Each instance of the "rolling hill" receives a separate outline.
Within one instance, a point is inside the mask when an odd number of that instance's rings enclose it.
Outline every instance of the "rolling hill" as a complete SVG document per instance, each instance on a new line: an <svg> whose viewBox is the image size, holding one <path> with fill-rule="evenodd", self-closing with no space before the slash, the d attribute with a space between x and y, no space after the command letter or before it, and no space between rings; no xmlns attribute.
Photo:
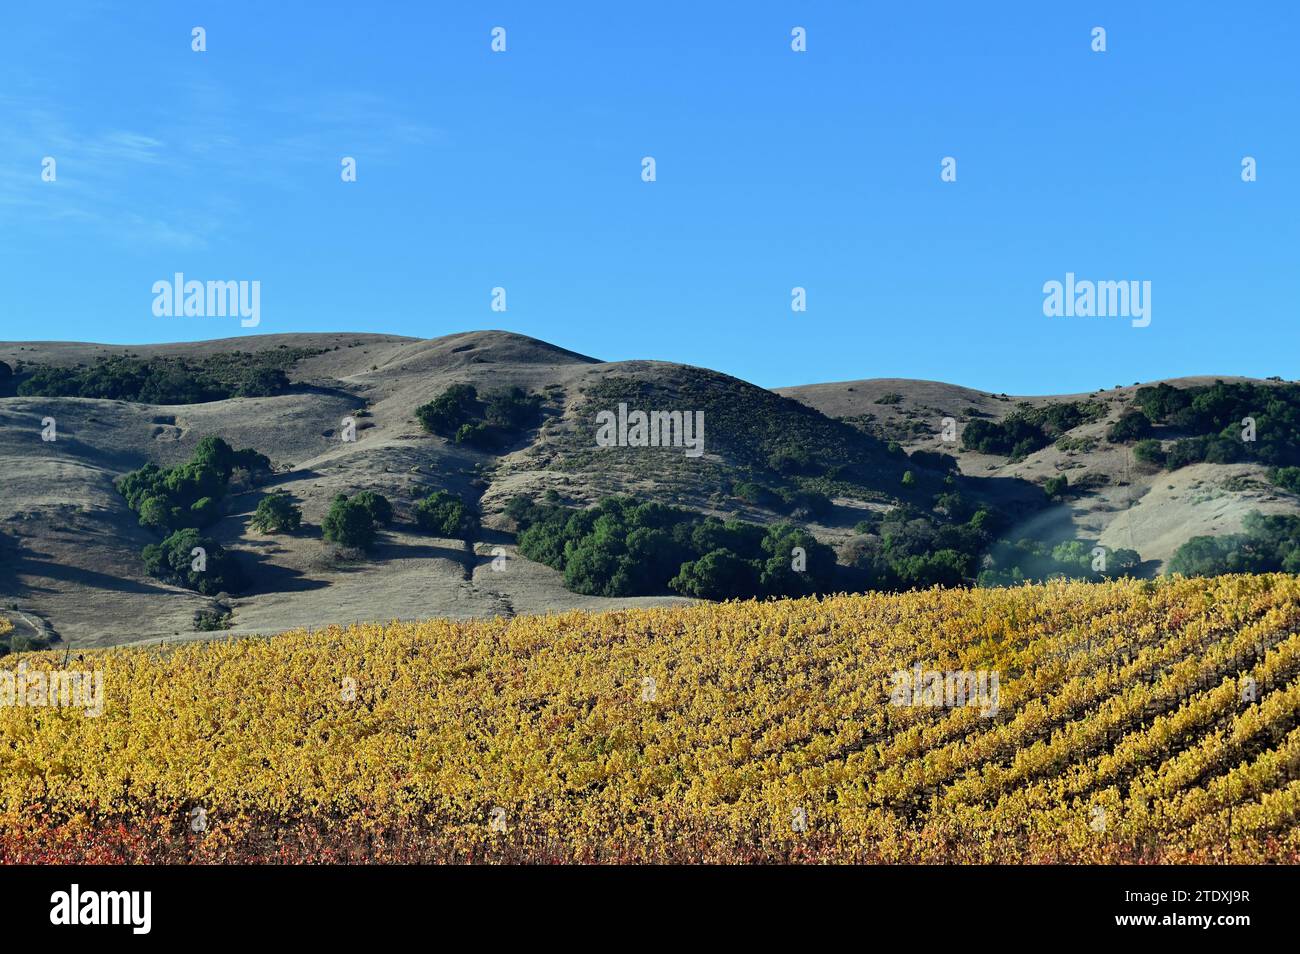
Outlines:
<svg viewBox="0 0 1300 954"><path fill-rule="evenodd" d="M1053 540L1079 533L1140 552L1152 571L1192 534L1231 532L1247 511L1298 512L1296 497L1270 485L1260 464L1198 464L1168 473L1136 467L1128 447L1106 443L1104 433L1131 402L1133 388L1063 397L1009 398L931 382L879 380L767 390L707 369L652 361L603 362L522 335L485 330L426 340L367 334L270 335L181 344L122 346L57 342L0 343L0 358L20 381L44 367L53 378L94 369L111 360L227 375L244 368L283 370L288 385L242 396L242 383L221 399L168 404L100 397L19 395L0 397L0 608L19 632L78 647L206 636L195 620L216 605L234 612L228 633L265 633L307 625L396 618L507 616L569 608L603 609L687 602L671 594L616 598L585 596L567 590L558 571L519 557L507 505L518 496L583 509L615 493L765 525L795 519L822 541L843 548L869 523L901 504L928 509L935 494L952 489L1005 515L1013 533ZM232 491L211 534L249 569L250 589L215 599L153 579L144 573L139 551L158 537L140 526L114 482L143 464L181 464L209 434L269 456L273 473L261 484ZM427 433L415 411L458 383L486 392L517 388L540 399L541 421L491 452ZM971 452L939 439L943 418L1002 420L1017 408L1095 401L1105 412L1021 460ZM604 448L593 439L595 414L623 405L643 409L704 411L705 453L693 459L677 448ZM319 527L335 495L370 489L392 500L397 518L364 561L326 560ZM463 497L481 509L484 528L470 541L434 538L411 525L418 497L441 488ZM257 501L269 490L285 490L302 506L304 530L295 535L262 535L248 526ZM1078 488L1067 501L1045 507L1041 483L1062 473ZM774 495L822 494L834 505L812 512L783 506ZM56 422L57 440L41 440L46 418ZM355 441L345 441L347 417L355 424Z"/></svg>

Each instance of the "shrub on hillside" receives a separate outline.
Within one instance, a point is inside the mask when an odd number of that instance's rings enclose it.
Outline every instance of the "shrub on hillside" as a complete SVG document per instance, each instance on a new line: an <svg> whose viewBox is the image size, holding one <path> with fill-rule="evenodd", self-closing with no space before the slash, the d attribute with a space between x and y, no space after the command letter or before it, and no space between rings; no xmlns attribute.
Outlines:
<svg viewBox="0 0 1300 954"><path fill-rule="evenodd" d="M302 515L301 510L290 498L288 494L281 491L270 494L262 498L259 502L250 523L253 529L263 533L296 532L301 527Z"/></svg>
<svg viewBox="0 0 1300 954"><path fill-rule="evenodd" d="M773 490L763 485L753 481L743 481L737 483L733 486L732 495L738 499L755 506L770 509L775 509L781 506L783 502L780 496Z"/></svg>
<svg viewBox="0 0 1300 954"><path fill-rule="evenodd" d="M393 509L389 500L384 496L374 491L366 490L358 493L352 498L354 502L365 508L377 526L387 526L391 524L393 517Z"/></svg>
<svg viewBox="0 0 1300 954"><path fill-rule="evenodd" d="M221 513L217 500L210 496L204 496L190 506L190 522L197 527L206 527L215 522L220 517Z"/></svg>
<svg viewBox="0 0 1300 954"><path fill-rule="evenodd" d="M1133 448L1133 454L1136 460L1144 464L1157 467L1164 467L1166 463L1166 454L1159 439L1144 439L1137 442Z"/></svg>
<svg viewBox="0 0 1300 954"><path fill-rule="evenodd" d="M455 433L454 440L455 444L462 444L486 451L491 451L500 447L500 440L497 432L483 421L461 424Z"/></svg>
<svg viewBox="0 0 1300 954"><path fill-rule="evenodd" d="M417 408L415 412L418 420L427 431L448 438L453 437L462 425L469 422L474 415L477 407L477 392L474 386L466 384L455 384L448 388L434 400Z"/></svg>
<svg viewBox="0 0 1300 954"><path fill-rule="evenodd" d="M213 540L203 536L195 528L185 528L173 533L160 543L148 545L141 551L146 572L159 579L209 595L225 592L236 592L244 588L246 581L236 560Z"/></svg>
<svg viewBox="0 0 1300 954"><path fill-rule="evenodd" d="M542 400L541 395L530 395L518 386L481 396L473 385L457 384L451 386L434 400L417 408L415 414L425 430L463 444L487 451L494 451L509 443L519 431L534 426L539 419Z"/></svg>
<svg viewBox="0 0 1300 954"><path fill-rule="evenodd" d="M780 496L786 507L788 513L797 519L819 519L830 515L833 511L833 503L828 496L818 491L803 489L790 491L784 490L780 492Z"/></svg>
<svg viewBox="0 0 1300 954"><path fill-rule="evenodd" d="M820 542L808 532L798 527L782 524L768 529L759 545L766 558L759 563L759 592L764 595L797 596L829 591L832 587L836 572L836 558L832 548Z"/></svg>
<svg viewBox="0 0 1300 954"><path fill-rule="evenodd" d="M174 523L179 524L181 520L181 515L179 511L174 515L166 497L158 494L150 494L140 499L137 509L138 513L138 521L141 526L159 533L165 533Z"/></svg>
<svg viewBox="0 0 1300 954"><path fill-rule="evenodd" d="M1166 451L1166 467L1172 471L1191 464L1204 462L1221 464L1232 463L1244 458L1247 453L1246 444L1234 436L1220 435L1205 435L1197 437L1186 438L1175 441Z"/></svg>
<svg viewBox="0 0 1300 954"><path fill-rule="evenodd" d="M484 398L484 419L487 425L505 432L515 432L532 427L537 423L540 413L542 399L540 395L530 395L521 388L514 387L489 394Z"/></svg>
<svg viewBox="0 0 1300 954"><path fill-rule="evenodd" d="M1096 420L1105 413L1105 406L1097 402L1058 402L1034 408L1023 406L1000 421L994 421L977 418L968 422L963 429L961 442L964 449L984 453L1020 458L1049 445L1062 435L1078 426Z"/></svg>
<svg viewBox="0 0 1300 954"><path fill-rule="evenodd" d="M944 515L952 521L961 522L969 520L973 515L976 509L973 503L957 491L946 491L935 495L932 510L937 514Z"/></svg>
<svg viewBox="0 0 1300 954"><path fill-rule="evenodd" d="M446 491L437 491L424 498L416 505L415 514L417 525L423 530L441 537L452 538L469 539L477 533L479 525L478 519L472 508L458 497Z"/></svg>
<svg viewBox="0 0 1300 954"><path fill-rule="evenodd" d="M1052 546L1036 540L1022 539L1016 542L1001 540L992 547L978 578L979 586L1013 585L1056 578L1097 581L1135 575L1140 567L1141 557L1132 549L1100 547L1095 541L1072 539Z"/></svg>
<svg viewBox="0 0 1300 954"><path fill-rule="evenodd" d="M981 453L1008 456L1018 450L1031 452L1047 444L1047 439L1039 428L1022 419L1011 417L1002 422L975 419L968 422L962 430L962 449Z"/></svg>
<svg viewBox="0 0 1300 954"><path fill-rule="evenodd" d="M768 458L767 464L770 469L780 474L788 476L804 473L814 468L811 454L806 449L798 444L779 448L771 453Z"/></svg>
<svg viewBox="0 0 1300 954"><path fill-rule="evenodd" d="M1114 443L1126 443L1139 440L1150 435L1152 428L1150 419L1140 411L1127 411L1107 430L1107 441Z"/></svg>
<svg viewBox="0 0 1300 954"><path fill-rule="evenodd" d="M1185 466L1203 461L1205 457L1207 440L1203 438L1185 438L1173 442L1165 451L1166 467L1170 470L1175 470Z"/></svg>
<svg viewBox="0 0 1300 954"><path fill-rule="evenodd" d="M942 549L927 553L904 557L893 565L893 569L902 588L923 588L936 585L947 586L960 586L973 574L973 558L969 555L950 549Z"/></svg>
<svg viewBox="0 0 1300 954"><path fill-rule="evenodd" d="M1283 467L1277 468L1270 472L1270 478L1275 485L1294 493L1300 493L1300 467Z"/></svg>
<svg viewBox="0 0 1300 954"><path fill-rule="evenodd" d="M1212 576L1230 573L1260 572L1265 562L1252 546L1249 538L1242 533L1215 537L1206 535L1193 537L1179 547L1170 560L1167 569L1170 574L1179 574L1187 576Z"/></svg>
<svg viewBox="0 0 1300 954"><path fill-rule="evenodd" d="M322 523L322 534L325 540L349 548L368 549L373 543L377 534L376 524L371 508L355 497L349 499L345 494L338 494L334 499Z"/></svg>

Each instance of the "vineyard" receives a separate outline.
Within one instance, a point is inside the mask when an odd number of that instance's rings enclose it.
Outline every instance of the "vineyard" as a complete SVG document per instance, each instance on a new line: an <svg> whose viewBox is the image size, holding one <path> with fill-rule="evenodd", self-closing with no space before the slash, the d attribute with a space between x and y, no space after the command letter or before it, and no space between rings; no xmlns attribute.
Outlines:
<svg viewBox="0 0 1300 954"><path fill-rule="evenodd" d="M10 862L480 861L595 862L1297 862L1300 849L1300 577L1264 575L862 595L462 622L436 620L291 632L271 638L67 653L22 653L0 658L0 675L63 669L103 672L103 712L95 717L71 706L0 706L0 859ZM890 704L895 673L917 669L998 674L996 707Z"/></svg>

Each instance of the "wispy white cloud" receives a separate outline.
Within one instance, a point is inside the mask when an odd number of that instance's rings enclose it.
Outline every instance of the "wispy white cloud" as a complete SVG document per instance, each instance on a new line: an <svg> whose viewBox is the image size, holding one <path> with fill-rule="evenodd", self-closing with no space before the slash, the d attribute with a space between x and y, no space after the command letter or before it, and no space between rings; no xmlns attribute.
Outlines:
<svg viewBox="0 0 1300 954"><path fill-rule="evenodd" d="M73 127L56 108L35 97L0 96L0 155L6 157L0 167L0 205L9 211L5 240L20 242L42 228L91 230L123 243L164 244L189 248L202 247L203 237L171 225L164 216L135 209L130 180L143 167L162 168L168 161L166 142L146 132L114 128L81 131ZM45 182L41 176L46 156L55 160L55 182Z"/></svg>
<svg viewBox="0 0 1300 954"><path fill-rule="evenodd" d="M92 162L129 162L147 164L156 164L163 161L160 151L164 145L162 141L150 136L126 131L111 131L81 144L80 152L83 157Z"/></svg>
<svg viewBox="0 0 1300 954"><path fill-rule="evenodd" d="M0 94L0 187L0 205L10 217L9 240L20 240L24 231L49 226L100 229L114 242L192 249L203 247L248 212L244 195L251 184L288 191L309 187L317 174L285 175L286 168L335 164L343 153L381 159L438 142L445 135L433 126L408 116L379 96L355 92L247 104L218 83L195 83L178 90L185 106L155 128L85 128L70 121L63 110L37 94ZM59 174L55 184L41 181L42 157L54 156ZM172 214L179 193L185 196L186 222L203 221L203 231L178 224L183 219ZM140 187L144 176L151 187Z"/></svg>

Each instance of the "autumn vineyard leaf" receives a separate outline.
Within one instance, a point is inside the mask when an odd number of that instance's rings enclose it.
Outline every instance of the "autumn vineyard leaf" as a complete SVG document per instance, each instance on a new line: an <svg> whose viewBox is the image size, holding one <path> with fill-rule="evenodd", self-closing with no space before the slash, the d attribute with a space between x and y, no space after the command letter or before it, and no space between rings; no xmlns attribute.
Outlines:
<svg viewBox="0 0 1300 954"><path fill-rule="evenodd" d="M1300 850L1300 577L1263 575L861 595L467 621L397 622L290 632L269 638L85 651L78 665L104 674L104 712L95 718L71 708L0 706L0 858L6 861L454 861L1295 862ZM892 674L915 668L998 672L1001 696L995 714L968 707L890 705ZM59 669L64 655L39 651L0 658L4 673Z"/></svg>

